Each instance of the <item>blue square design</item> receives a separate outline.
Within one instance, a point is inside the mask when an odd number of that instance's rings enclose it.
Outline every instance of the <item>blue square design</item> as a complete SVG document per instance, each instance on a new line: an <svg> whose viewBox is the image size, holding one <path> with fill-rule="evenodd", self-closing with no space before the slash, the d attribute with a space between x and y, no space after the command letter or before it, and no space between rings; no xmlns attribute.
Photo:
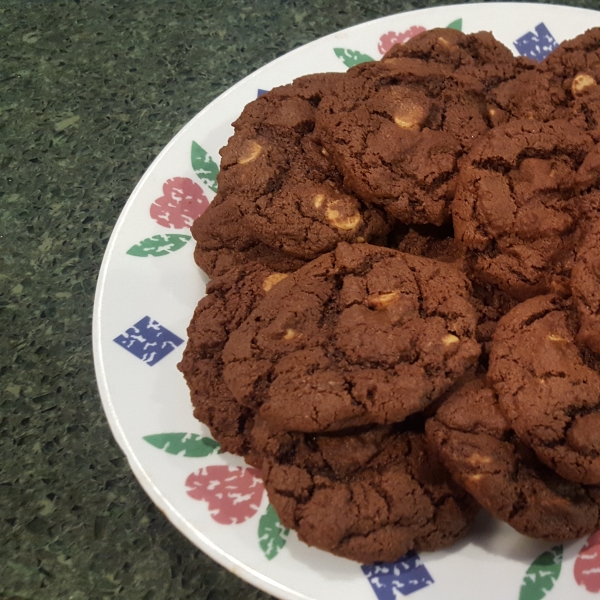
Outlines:
<svg viewBox="0 0 600 600"><path fill-rule="evenodd" d="M514 44L519 54L540 62L548 56L558 45L555 39L543 22L535 27L535 33L530 31L515 41Z"/></svg>
<svg viewBox="0 0 600 600"><path fill-rule="evenodd" d="M259 89L257 91L257 98L261 98L260 97L265 94L270 90Z"/></svg>
<svg viewBox="0 0 600 600"><path fill-rule="evenodd" d="M382 562L369 565L362 565L361 568L372 587L378 600L397 600L400 594L405 596L434 583L433 579L416 552L411 551L395 562Z"/></svg>
<svg viewBox="0 0 600 600"><path fill-rule="evenodd" d="M124 332L113 340L137 357L150 366L154 365L183 343L183 340L156 321L146 316Z"/></svg>

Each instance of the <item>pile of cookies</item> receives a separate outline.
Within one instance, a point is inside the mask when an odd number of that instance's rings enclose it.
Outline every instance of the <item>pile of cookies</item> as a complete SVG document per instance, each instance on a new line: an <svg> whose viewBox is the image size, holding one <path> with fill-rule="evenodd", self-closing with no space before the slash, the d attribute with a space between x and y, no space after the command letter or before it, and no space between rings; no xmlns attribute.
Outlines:
<svg viewBox="0 0 600 600"><path fill-rule="evenodd" d="M526 535L554 540L575 538L600 528L600 85L600 29L560 45L541 65L515 56L488 33L468 34L436 28L393 48L378 62L360 64L347 72L312 75L275 89L248 105L234 125L235 133L223 149L218 193L208 210L193 224L196 263L212 278L188 328L189 339L180 367L190 388L195 417L207 425L222 447L261 469L269 498L283 523L308 544L365 563L396 560L407 551L442 549L464 536L481 506Z"/></svg>

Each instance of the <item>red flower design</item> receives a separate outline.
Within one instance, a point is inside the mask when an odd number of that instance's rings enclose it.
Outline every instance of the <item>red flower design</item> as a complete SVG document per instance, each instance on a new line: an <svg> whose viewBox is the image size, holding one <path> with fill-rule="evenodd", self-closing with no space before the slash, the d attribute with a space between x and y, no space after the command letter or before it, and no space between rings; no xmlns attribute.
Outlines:
<svg viewBox="0 0 600 600"><path fill-rule="evenodd" d="M264 489L260 470L253 468L218 466L209 466L189 475L185 483L188 495L194 499L208 502L208 506L211 517L218 523L227 525L241 523L252 517L257 512L262 500Z"/></svg>
<svg viewBox="0 0 600 600"><path fill-rule="evenodd" d="M574 566L574 576L577 583L584 586L590 592L596 593L600 591L600 532L596 532L589 537L586 544L580 551L576 559Z"/></svg>
<svg viewBox="0 0 600 600"><path fill-rule="evenodd" d="M426 30L426 28L422 26L413 26L404 32L398 33L391 31L381 36L378 46L379 51L382 55L389 51L394 44L402 44L409 40L409 39Z"/></svg>
<svg viewBox="0 0 600 600"><path fill-rule="evenodd" d="M201 187L189 178L175 177L167 181L163 186L163 195L150 206L150 215L159 225L169 228L180 229L192 226L195 219L205 211L209 203Z"/></svg>

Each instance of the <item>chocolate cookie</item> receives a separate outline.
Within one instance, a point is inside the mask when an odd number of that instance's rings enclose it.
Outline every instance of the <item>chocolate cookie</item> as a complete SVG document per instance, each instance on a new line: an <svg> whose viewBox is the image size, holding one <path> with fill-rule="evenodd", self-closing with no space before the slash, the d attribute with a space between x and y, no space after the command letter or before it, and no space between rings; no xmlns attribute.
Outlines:
<svg viewBox="0 0 600 600"><path fill-rule="evenodd" d="M213 436L221 445L223 450L245 456L248 462L254 464L259 460L254 457L249 437L254 421L254 412L236 401L222 380L222 351L230 335L243 321L262 298L287 275L269 270L260 264L255 263L229 270L226 275L212 280L207 287L207 295L199 302L187 331L188 340L179 369L183 374L190 390L195 417L209 427Z"/></svg>
<svg viewBox="0 0 600 600"><path fill-rule="evenodd" d="M353 190L366 202L383 207L389 215L406 224L426 224L441 225L449 220L449 204L453 197L459 158L469 149L476 138L488 130L487 95L491 86L497 84L497 79L510 74L515 60L506 48L497 43L493 47L476 36L468 36L453 30L436 30L392 49L382 61L361 64L351 69L331 93L324 97L318 108L317 131L344 177L346 187ZM420 40L427 42L425 52L418 48L411 54L408 50ZM482 75L488 68L497 74L487 77ZM433 60L437 55L444 56L445 60ZM475 50L479 44L483 47L481 52Z"/></svg>
<svg viewBox="0 0 600 600"><path fill-rule="evenodd" d="M597 79L600 78L600 28L595 27L570 40L565 41L544 60L541 66L561 78L565 82L564 87L570 90L574 78L581 72Z"/></svg>
<svg viewBox="0 0 600 600"><path fill-rule="evenodd" d="M336 250L309 263L280 283L256 308L230 338L224 349L224 379L236 400L257 410L273 429L318 432L374 423L384 424L402 421L407 416L422 409L446 391L476 362L480 349L474 338L477 315L470 302L470 286L465 276L447 264L368 245L341 243Z"/></svg>
<svg viewBox="0 0 600 600"><path fill-rule="evenodd" d="M541 63L540 68L547 76L551 82L551 86L556 100L562 92L564 99L561 104L566 104L569 110L566 116L580 127L588 131L596 141L600 140L600 79L600 28L594 28L571 40L564 42ZM558 110L564 110L559 105Z"/></svg>
<svg viewBox="0 0 600 600"><path fill-rule="evenodd" d="M553 290L567 289L574 248L578 238L577 225L581 211L580 194L597 176L589 166L593 141L589 136L565 121L540 122L521 119L493 129L475 145L462 167L456 195L452 207L454 228L457 241L466 252L465 267L470 277L483 284L490 284L520 300Z"/></svg>
<svg viewBox="0 0 600 600"><path fill-rule="evenodd" d="M412 58L435 64L446 64L459 72L462 76L479 80L491 89L510 78L514 77L517 71L534 69L535 62L521 58L515 59L511 52L490 33L484 31L472 34L464 34L458 30L447 28L434 28L411 38L407 42L393 46L383 57L382 61L399 58Z"/></svg>
<svg viewBox="0 0 600 600"><path fill-rule="evenodd" d="M596 353L600 354L600 220L597 216L590 221L586 221L585 235L581 244L578 248L576 257L572 271L571 286L576 308L579 314L581 325L576 337L577 342L586 346Z"/></svg>
<svg viewBox="0 0 600 600"><path fill-rule="evenodd" d="M600 29L595 29L562 44L541 63L534 68L519 73L515 79L504 82L492 93L492 99L496 103L495 122L498 123L509 118L531 118L542 121L561 119L569 120L584 130L589 131L597 142L600 136L600 87L597 83L600 76Z"/></svg>
<svg viewBox="0 0 600 600"><path fill-rule="evenodd" d="M514 78L503 82L491 92L490 97L491 101L490 116L495 127L514 119L533 119L544 122L559 119L571 120L575 115L572 110L572 99L563 88L562 81L551 72L539 67L523 70Z"/></svg>
<svg viewBox="0 0 600 600"><path fill-rule="evenodd" d="M211 277L223 276L229 269L252 263L259 263L272 270L282 272L294 271L307 262L275 249L253 238L242 220L242 216L237 205L231 198L227 199L217 196L202 216L194 221L191 232L196 242L194 257L196 264Z"/></svg>
<svg viewBox="0 0 600 600"><path fill-rule="evenodd" d="M450 472L453 478L493 515L509 524L518 531L528 536L553 540L574 539L595 531L600 526L600 487L583 485L565 480L540 462L533 452L517 438L499 408L495 393L480 378L470 382L449 398L426 424L427 439L439 459Z"/></svg>
<svg viewBox="0 0 600 600"><path fill-rule="evenodd" d="M219 189L215 201L230 218L222 222L208 210L194 227L194 234L198 242L196 259L199 263L212 265L214 261L211 251L220 246L236 259L249 247L261 256L288 256L292 259L309 260L334 248L339 241L384 243L389 228L382 212L366 206L355 196L343 188L341 177L327 156L313 131L316 107L340 73L304 76L289 85L276 88L247 105L242 114L233 124L235 132L221 152L221 168L218 178Z"/></svg>
<svg viewBox="0 0 600 600"><path fill-rule="evenodd" d="M588 484L600 484L600 358L575 343L579 322L570 300L562 300L554 296L539 296L518 305L501 319L494 335L489 364L489 378L499 396L499 406L517 435L530 446L544 463L568 480Z"/></svg>
<svg viewBox="0 0 600 600"><path fill-rule="evenodd" d="M300 539L308 544L343 557L369 564L376 561L394 561L411 549L430 551L448 546L464 535L478 508L470 497L454 484L447 473L429 452L423 435L414 433L396 433L388 427L378 427L362 433L331 436L294 433L279 437L267 446L262 466L265 485L269 498L284 526L296 530Z"/></svg>

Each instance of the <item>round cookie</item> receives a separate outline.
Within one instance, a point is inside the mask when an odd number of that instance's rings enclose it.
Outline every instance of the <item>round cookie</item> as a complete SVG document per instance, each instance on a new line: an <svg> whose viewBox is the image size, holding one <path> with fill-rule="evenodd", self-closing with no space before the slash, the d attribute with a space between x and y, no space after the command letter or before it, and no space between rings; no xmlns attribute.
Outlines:
<svg viewBox="0 0 600 600"><path fill-rule="evenodd" d="M322 147L319 138L314 132L316 107L343 76L339 72L307 76L296 80L292 84L276 88L247 105L241 115L233 124L235 132L221 152L221 170L218 177L219 190L218 195L235 203L242 218L240 226L247 229L249 237L292 257L308 260L333 249L339 241L384 243L389 227L381 210L367 207L355 196L342 187L342 178Z"/></svg>
<svg viewBox="0 0 600 600"><path fill-rule="evenodd" d="M498 79L513 74L514 56L503 46L496 43L493 49L474 36L468 36L453 30L436 30L411 39L406 45L394 47L382 61L364 63L349 70L337 87L320 102L318 109L316 131L344 177L344 184L368 203L383 207L389 215L405 224L426 224L441 225L449 220L449 206L454 193L459 158L470 148L476 138L487 131L490 125L486 98L491 86L496 85ZM427 40L428 51L407 52L418 40ZM490 52L477 52L478 44L485 45ZM496 75L482 76L488 67Z"/></svg>
<svg viewBox="0 0 600 600"><path fill-rule="evenodd" d="M255 464L257 460L252 449L250 433L254 422L254 411L236 401L222 380L222 350L230 335L244 320L260 300L277 284L287 276L282 273L274 272L259 264L255 263L229 270L224 276L214 279L208 284L206 296L198 303L187 331L188 341L178 368L183 374L190 391L195 417L209 427L214 438L221 444L223 451L245 456L248 462Z"/></svg>
<svg viewBox="0 0 600 600"><path fill-rule="evenodd" d="M488 511L520 532L531 537L558 540L574 539L595 531L600 526L600 487L583 485L565 480L540 462L533 452L517 438L499 408L496 394L482 379L476 379L467 384L449 398L426 424L427 439L435 453L457 482L462 486Z"/></svg>
<svg viewBox="0 0 600 600"><path fill-rule="evenodd" d="M341 243L336 250L306 265L279 284L232 334L223 352L225 382L238 401L257 410L273 429L318 432L374 423L384 424L398 422L434 401L457 381L476 363L480 350L474 338L477 314L470 302L470 286L465 276L448 264L369 245Z"/></svg>
<svg viewBox="0 0 600 600"><path fill-rule="evenodd" d="M465 534L478 509L475 502L452 481L447 473L428 451L423 435L414 433L395 433L390 427L378 427L361 433L334 436L291 433L271 440L262 451L265 457L262 464L265 487L271 503L278 514L283 526L296 530L300 539L308 544L340 556L368 564L378 561L395 561L411 549L429 551L449 546Z"/></svg>
<svg viewBox="0 0 600 600"><path fill-rule="evenodd" d="M532 448L540 459L565 479L591 485L600 483L600 357L575 343L578 326L577 316L570 300L562 300L555 296L538 296L518 305L500 320L494 336L490 355L488 377L498 394L500 408L521 440Z"/></svg>
<svg viewBox="0 0 600 600"><path fill-rule="evenodd" d="M452 207L454 229L457 242L466 252L465 267L470 277L479 283L492 285L520 300L553 290L567 289L574 247L578 239L577 226L581 212L580 194L597 176L592 166L596 162L592 139L567 121L556 121L543 123L532 120L517 120L493 129L473 147L461 169L457 190Z"/></svg>

